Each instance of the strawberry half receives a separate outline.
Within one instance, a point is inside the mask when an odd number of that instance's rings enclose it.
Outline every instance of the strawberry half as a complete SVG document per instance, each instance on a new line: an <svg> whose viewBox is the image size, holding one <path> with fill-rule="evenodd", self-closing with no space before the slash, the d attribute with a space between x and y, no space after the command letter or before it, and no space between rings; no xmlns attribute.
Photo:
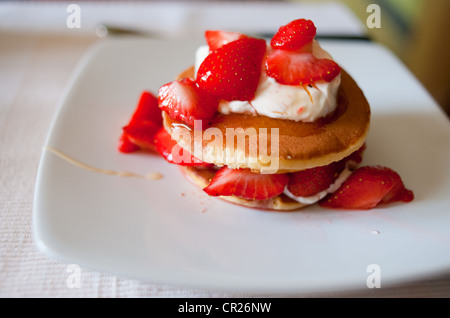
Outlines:
<svg viewBox="0 0 450 318"><path fill-rule="evenodd" d="M338 64L332 60L328 59L320 59L316 57L311 53L297 52L292 52L284 50L272 50L268 55L266 61L266 68L268 76L275 78L277 82L286 85L308 85L320 80L331 81L339 74L341 70Z"/></svg>
<svg viewBox="0 0 450 318"><path fill-rule="evenodd" d="M345 167L345 162L341 161L327 165L304 170L289 174L290 179L287 188L292 195L304 197L312 196L328 188L336 179L339 174Z"/></svg>
<svg viewBox="0 0 450 318"><path fill-rule="evenodd" d="M257 88L261 73L262 62L266 49L266 43L264 39L249 38L251 37L237 40L224 45L208 55L200 66L197 73L197 81L199 86L212 95L216 96L217 98L229 101L234 100L240 100L244 101L253 99Z"/></svg>
<svg viewBox="0 0 450 318"><path fill-rule="evenodd" d="M158 106L158 100L153 94L148 91L144 91L142 92L135 110L129 121L128 125L124 127L119 142L118 148L120 152L129 153L142 149L153 150L154 146L152 142L154 135L156 125L156 130L162 126L162 120L161 111ZM133 136L129 137L129 132L132 132Z"/></svg>
<svg viewBox="0 0 450 318"><path fill-rule="evenodd" d="M205 35L206 41L210 49L210 51L214 51L226 44L244 38L248 38L248 36L244 34L236 32L225 31L219 30L206 30Z"/></svg>
<svg viewBox="0 0 450 318"><path fill-rule="evenodd" d="M399 175L394 171L386 167L376 166L364 166L354 171L336 192L324 198L319 204L323 207L339 209L371 209L382 203L400 202L409 202L413 200L414 196L412 191L406 189Z"/></svg>
<svg viewBox="0 0 450 318"><path fill-rule="evenodd" d="M206 128L211 119L218 109L218 99L211 96L198 86L196 82L189 78L185 78L171 82L160 87L158 94L158 98L159 106L162 110L167 112L171 118L182 121L194 128L194 121L198 120L202 121L202 128Z"/></svg>
<svg viewBox="0 0 450 318"><path fill-rule="evenodd" d="M157 152L170 163L177 164L183 166L208 167L212 167L213 165L205 162L195 157L189 152L180 147L167 131L163 128L160 128L157 132L155 136L154 141L156 148Z"/></svg>
<svg viewBox="0 0 450 318"><path fill-rule="evenodd" d="M220 169L215 175L208 186L202 189L211 196L230 196L232 195L251 200L265 200L276 196L282 193L289 180L288 174L264 174L254 173L246 169L231 169L225 166Z"/></svg>
<svg viewBox="0 0 450 318"><path fill-rule="evenodd" d="M271 47L275 49L279 49L292 51L296 51L300 50L304 47L312 42L316 34L316 28L314 24L311 20L297 19L285 25L280 27L276 34L275 34L271 40Z"/></svg>

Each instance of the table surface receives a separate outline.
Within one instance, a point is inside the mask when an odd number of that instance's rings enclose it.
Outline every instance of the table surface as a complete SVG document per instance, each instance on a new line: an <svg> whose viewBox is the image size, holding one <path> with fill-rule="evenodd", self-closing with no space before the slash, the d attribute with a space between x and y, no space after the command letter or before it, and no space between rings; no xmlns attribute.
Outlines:
<svg viewBox="0 0 450 318"><path fill-rule="evenodd" d="M33 239L32 217L34 189L38 165L47 133L66 84L76 64L89 47L101 39L92 32L50 32L46 30L15 29L8 25L2 25L0 31L0 189L0 297L250 297L259 295L234 294L212 291L189 289L130 279L107 273L94 271L87 268L81 268L79 285L73 286L69 282L71 270L69 264L50 258L37 248ZM355 291L284 295L268 295L276 297L450 297L450 275L423 281L419 281L403 285Z"/></svg>

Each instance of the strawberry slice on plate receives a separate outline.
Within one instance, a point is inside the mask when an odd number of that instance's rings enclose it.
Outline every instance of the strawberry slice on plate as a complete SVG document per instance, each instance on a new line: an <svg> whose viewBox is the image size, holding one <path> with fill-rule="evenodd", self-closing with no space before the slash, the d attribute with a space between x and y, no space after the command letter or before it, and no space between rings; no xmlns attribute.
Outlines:
<svg viewBox="0 0 450 318"><path fill-rule="evenodd" d="M341 69L337 63L332 60L324 58L322 59L316 57L311 53L285 51L287 50L272 50L268 55L265 63L267 74L278 82L285 85L308 85L320 80L330 82L340 73Z"/></svg>
<svg viewBox="0 0 450 318"><path fill-rule="evenodd" d="M272 37L271 42L271 47L275 49L279 49L291 51L298 51L300 50L312 42L316 34L316 28L314 24L311 20L301 19L297 19L285 25L280 27L276 34Z"/></svg>
<svg viewBox="0 0 450 318"><path fill-rule="evenodd" d="M383 203L402 202L409 202L414 199L414 195L412 191L406 189L400 177L396 172L389 168L380 166L365 166L359 168L353 172L335 193L329 195L319 202L319 206L338 209L360 209L364 210L373 208Z"/></svg>
<svg viewBox="0 0 450 318"><path fill-rule="evenodd" d="M236 32L217 30L206 30L205 35L206 41L210 49L210 51L214 51L223 46L224 45L237 40L245 38L248 38L248 36L244 34Z"/></svg>
<svg viewBox="0 0 450 318"><path fill-rule="evenodd" d="M148 91L142 91L138 104L130 120L129 125L138 122L147 121L151 121L158 125L162 125L162 118L161 111L158 106L158 101L156 97L152 93Z"/></svg>
<svg viewBox="0 0 450 318"><path fill-rule="evenodd" d="M154 138L157 132L161 126L156 123L152 121L143 121L134 123L124 127L123 132L129 142L134 145L140 149L149 150L153 151L156 150L154 143Z"/></svg>
<svg viewBox="0 0 450 318"><path fill-rule="evenodd" d="M206 128L218 108L218 99L205 92L195 81L189 78L184 78L161 86L158 93L158 98L159 106L162 110L167 112L171 118L182 121L192 127L193 127L196 120L201 121L201 127Z"/></svg>
<svg viewBox="0 0 450 318"><path fill-rule="evenodd" d="M274 197L282 193L289 180L288 174L264 174L254 173L247 169L231 169L225 166L218 170L208 186L202 189L211 196L228 196L232 195L251 200L262 200Z"/></svg>
<svg viewBox="0 0 450 318"><path fill-rule="evenodd" d="M197 72L197 81L198 85L210 94L215 96L220 99L229 101L234 100L239 100L244 101L253 99L260 79L262 63L266 50L266 40L248 37L233 41L219 48L208 55L200 66Z"/></svg>
<svg viewBox="0 0 450 318"><path fill-rule="evenodd" d="M137 106L131 117L127 126L123 127L123 131L119 141L119 145L118 148L120 152L129 153L142 149L151 150L155 149L152 143L154 135L157 129L162 126L162 120L161 111L158 106L158 100L153 94L148 91L143 91L140 96ZM130 131L134 136L129 136Z"/></svg>
<svg viewBox="0 0 450 318"><path fill-rule="evenodd" d="M123 153L131 153L140 150L141 148L130 140L130 139L124 131L123 131L121 137L120 135L118 150Z"/></svg>
<svg viewBox="0 0 450 318"><path fill-rule="evenodd" d="M382 199L382 203L405 202L409 202L413 200L414 199L414 195L412 191L406 188L401 178L397 172L391 171L391 175L393 180L393 187L389 193Z"/></svg>
<svg viewBox="0 0 450 318"><path fill-rule="evenodd" d="M207 167L211 167L214 165L209 163L204 162L191 154L190 152L185 150L178 145L175 140L173 140L171 136L164 128L160 128L155 135L154 141L156 148L157 152L170 163L177 164L183 166Z"/></svg>

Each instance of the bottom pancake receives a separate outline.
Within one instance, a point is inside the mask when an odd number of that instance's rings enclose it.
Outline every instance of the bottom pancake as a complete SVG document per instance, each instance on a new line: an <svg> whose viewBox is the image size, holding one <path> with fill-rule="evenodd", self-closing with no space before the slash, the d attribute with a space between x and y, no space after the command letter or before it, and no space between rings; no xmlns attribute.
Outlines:
<svg viewBox="0 0 450 318"><path fill-rule="evenodd" d="M219 196L220 199L236 204L247 207L260 209L282 211L291 211L299 209L307 205L298 202L283 194L273 198L265 200L250 200L234 196ZM216 171L215 169L188 167L190 166L180 166L180 168L183 173L189 180L202 189L209 185L210 181L214 176Z"/></svg>

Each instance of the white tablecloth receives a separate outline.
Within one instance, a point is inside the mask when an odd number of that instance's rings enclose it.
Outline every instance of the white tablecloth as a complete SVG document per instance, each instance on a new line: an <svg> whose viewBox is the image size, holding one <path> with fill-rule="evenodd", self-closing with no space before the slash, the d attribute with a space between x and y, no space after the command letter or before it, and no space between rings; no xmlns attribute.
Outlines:
<svg viewBox="0 0 450 318"><path fill-rule="evenodd" d="M364 35L364 28L348 9L335 4L315 4L303 3L296 5L283 3L275 4L250 2L246 4L214 2L210 4L141 3L133 5L119 4L111 6L81 2L81 29L67 29L66 20L68 14L65 10L68 4L0 3L0 206L0 297L221 297L254 296L183 288L135 280L85 268L80 268L80 280L74 285L70 280L71 268L65 263L51 258L37 248L33 239L32 215L35 180L43 144L62 92L75 65L88 47L99 40L94 31L97 25L104 22L155 32L169 36L202 36L205 28L223 28L240 30L246 32L273 32L278 26L301 16L307 16L313 18L322 34ZM420 281L403 286L337 293L287 295L291 297L325 296L348 297L429 297L450 295L450 277L446 276L426 281Z"/></svg>

